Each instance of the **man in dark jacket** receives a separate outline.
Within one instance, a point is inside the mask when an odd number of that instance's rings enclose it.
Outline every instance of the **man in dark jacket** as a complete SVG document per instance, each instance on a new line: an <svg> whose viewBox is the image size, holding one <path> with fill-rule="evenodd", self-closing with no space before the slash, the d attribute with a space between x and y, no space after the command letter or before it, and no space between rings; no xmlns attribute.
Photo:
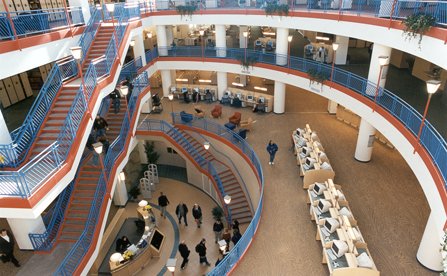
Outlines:
<svg viewBox="0 0 447 276"><path fill-rule="evenodd" d="M186 216L188 212L188 209L186 205L182 202L180 202L177 206L175 211L179 221L179 225L181 225L181 218L183 217L185 224L185 226L188 226L187 222L187 218Z"/></svg>
<svg viewBox="0 0 447 276"><path fill-rule="evenodd" d="M0 255L2 255L2 260L4 260L4 262L12 261L12 262L16 267L20 267L19 261L15 258L13 254L14 246L14 236L5 229L1 229L3 230L0 230Z"/></svg>
<svg viewBox="0 0 447 276"><path fill-rule="evenodd" d="M120 97L121 97L120 93L116 87L115 90L110 93L109 96L112 100L112 101L114 108L114 112L115 114L119 113L120 109Z"/></svg>
<svg viewBox="0 0 447 276"><path fill-rule="evenodd" d="M200 228L202 223L202 211L200 206L196 203L195 203L193 208L192 211L193 216L197 224L197 227Z"/></svg>
<svg viewBox="0 0 447 276"><path fill-rule="evenodd" d="M239 241L242 236L239 231L238 229L234 229L233 233L233 237L231 238L234 245L236 245L238 241Z"/></svg>
<svg viewBox="0 0 447 276"><path fill-rule="evenodd" d="M188 258L190 254L190 251L187 246L184 240L179 244L178 249L179 251L181 256L183 259L183 261L181 265L181 269L183 270L188 262L189 262L189 260Z"/></svg>
<svg viewBox="0 0 447 276"><path fill-rule="evenodd" d="M218 243L218 241L222 240L222 234L224 226L220 220L216 220L213 226L213 230L215 234L215 243Z"/></svg>
<svg viewBox="0 0 447 276"><path fill-rule="evenodd" d="M276 143L272 142L272 140L270 140L268 146L267 145L267 150L270 156L269 163L269 165L274 165L274 160L277 150L278 152L278 147Z"/></svg>
<svg viewBox="0 0 447 276"><path fill-rule="evenodd" d="M165 218L166 218L165 212L166 214L166 208L169 203L170 203L167 197L161 192L159 197L158 200L158 204L161 208L161 216Z"/></svg>
<svg viewBox="0 0 447 276"><path fill-rule="evenodd" d="M107 121L103 118L101 116L97 115L95 120L94 122L93 129L95 130L96 134L96 139L97 139L102 136L105 136L106 132L107 129L108 131L108 125Z"/></svg>
<svg viewBox="0 0 447 276"><path fill-rule="evenodd" d="M200 264L204 263L208 266L210 266L210 264L207 260L206 253L206 249L207 249L205 245L206 240L203 238L199 244L197 244L195 249L196 251L199 255L199 260Z"/></svg>

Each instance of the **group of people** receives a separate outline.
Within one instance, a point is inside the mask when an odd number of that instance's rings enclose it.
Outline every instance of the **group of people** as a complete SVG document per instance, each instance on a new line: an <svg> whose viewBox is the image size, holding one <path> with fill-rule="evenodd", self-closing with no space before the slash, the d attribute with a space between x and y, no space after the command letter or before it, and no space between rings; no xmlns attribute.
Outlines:
<svg viewBox="0 0 447 276"><path fill-rule="evenodd" d="M94 151L94 149L93 145L97 142L101 142L103 146L103 151L104 155L107 154L110 144L108 139L106 135L106 131L109 130L107 121L102 117L99 115L97 115L94 122L93 126L93 130L89 135L86 145L87 149L91 150L89 151ZM95 164L98 164L98 158L96 154L93 155L93 160Z"/></svg>

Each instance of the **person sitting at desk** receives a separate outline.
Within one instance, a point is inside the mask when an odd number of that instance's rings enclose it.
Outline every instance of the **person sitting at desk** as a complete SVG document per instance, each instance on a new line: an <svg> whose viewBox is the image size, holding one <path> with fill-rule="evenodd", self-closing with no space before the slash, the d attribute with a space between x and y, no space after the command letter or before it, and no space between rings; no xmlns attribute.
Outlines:
<svg viewBox="0 0 447 276"><path fill-rule="evenodd" d="M253 108L253 112L258 112L260 111L265 112L265 103L261 100L257 100L259 101L255 104L254 104Z"/></svg>
<svg viewBox="0 0 447 276"><path fill-rule="evenodd" d="M123 237L117 240L116 243L116 251L122 253L124 253L126 250L131 244L127 236L123 236Z"/></svg>

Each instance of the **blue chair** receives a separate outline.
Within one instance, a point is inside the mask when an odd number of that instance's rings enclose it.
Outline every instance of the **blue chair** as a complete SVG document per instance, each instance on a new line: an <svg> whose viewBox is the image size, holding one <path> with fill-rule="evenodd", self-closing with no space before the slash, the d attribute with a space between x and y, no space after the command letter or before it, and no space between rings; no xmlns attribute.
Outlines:
<svg viewBox="0 0 447 276"><path fill-rule="evenodd" d="M182 111L181 110L180 115L182 122L187 123L192 121L193 119L193 115L185 112L186 111Z"/></svg>
<svg viewBox="0 0 447 276"><path fill-rule="evenodd" d="M238 133L238 134L241 138L246 139L247 135L247 133L248 129L240 129Z"/></svg>

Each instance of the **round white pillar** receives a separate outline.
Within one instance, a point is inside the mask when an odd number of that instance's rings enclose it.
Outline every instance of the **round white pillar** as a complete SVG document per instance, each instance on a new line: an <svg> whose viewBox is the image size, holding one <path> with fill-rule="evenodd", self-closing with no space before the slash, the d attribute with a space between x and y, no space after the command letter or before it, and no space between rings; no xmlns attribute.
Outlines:
<svg viewBox="0 0 447 276"><path fill-rule="evenodd" d="M215 33L216 49L217 47L216 53L217 57L226 57L226 30L225 25L215 25Z"/></svg>
<svg viewBox="0 0 447 276"><path fill-rule="evenodd" d="M276 64L279 65L287 65L288 45L288 41L289 29L285 28L277 28L276 33Z"/></svg>
<svg viewBox="0 0 447 276"><path fill-rule="evenodd" d="M146 61L144 45L143 36L142 32L138 32L138 34L131 39L135 41L135 44L133 50L134 58L137 59L135 58L141 57L142 62L142 66L144 66L146 65Z"/></svg>
<svg viewBox="0 0 447 276"><path fill-rule="evenodd" d="M335 41L339 46L336 52L335 60L335 64L340 65L345 65L347 60L348 49L349 45L349 37L341 36L337 35Z"/></svg>
<svg viewBox="0 0 447 276"><path fill-rule="evenodd" d="M28 235L30 233L34 233L41 234L45 232L46 228L43 221L41 216L34 219L8 218L7 220L18 246L22 250L34 250L34 249Z"/></svg>
<svg viewBox="0 0 447 276"><path fill-rule="evenodd" d="M168 47L167 37L166 30L166 26L164 25L157 25L157 44L159 56L166 56L168 55L168 51L167 47Z"/></svg>
<svg viewBox="0 0 447 276"><path fill-rule="evenodd" d="M330 100L328 100L328 113L331 114L336 114L337 110L337 108L338 104L334 101Z"/></svg>
<svg viewBox="0 0 447 276"><path fill-rule="evenodd" d="M8 129L5 121L1 109L0 112L0 144L6 145L4 144L10 144L12 141L9 130Z"/></svg>
<svg viewBox="0 0 447 276"><path fill-rule="evenodd" d="M84 20L85 24L87 24L91 16L90 12L90 8L89 1L85 0L69 0L68 2L70 7L81 7ZM74 17L77 15L73 15L72 21L75 22L79 22L79 19Z"/></svg>
<svg viewBox="0 0 447 276"><path fill-rule="evenodd" d="M170 70L160 70L162 81L163 97L167 97L169 95L170 91L170 86L172 85L172 81L171 74Z"/></svg>
<svg viewBox="0 0 447 276"><path fill-rule="evenodd" d="M371 58L368 75L368 80L373 83L376 84L379 78L379 73L381 73L381 77L379 81L379 86L384 88L386 81L387 72L388 70L388 66L383 66L382 70L380 69L379 56L388 56L390 59L392 48L382 45L374 43ZM376 92L376 88L368 85L366 92L369 95L374 96Z"/></svg>
<svg viewBox="0 0 447 276"><path fill-rule="evenodd" d="M218 91L217 96L218 100L221 100L223 95L226 90L228 85L227 74L226 72L217 72L217 81Z"/></svg>
<svg viewBox="0 0 447 276"><path fill-rule="evenodd" d="M359 131L356 148L354 157L357 161L364 162L370 162L371 158L375 136L376 129L364 119L362 117L360 124Z"/></svg>
<svg viewBox="0 0 447 276"><path fill-rule="evenodd" d="M128 194L127 189L125 184L125 180L122 180L120 177L120 173L118 173L117 176L114 194L113 197L113 201L116 206L125 206L128 200Z"/></svg>
<svg viewBox="0 0 447 276"><path fill-rule="evenodd" d="M424 266L429 269L436 271L442 271L442 258L440 250L440 244L443 234L442 227L437 225L436 222L435 213L431 212L427 222L425 230L420 243L418 251L416 256L418 261Z"/></svg>
<svg viewBox="0 0 447 276"><path fill-rule="evenodd" d="M280 81L275 81L274 88L274 95L273 112L277 114L283 114L285 110L285 83L279 82Z"/></svg>

